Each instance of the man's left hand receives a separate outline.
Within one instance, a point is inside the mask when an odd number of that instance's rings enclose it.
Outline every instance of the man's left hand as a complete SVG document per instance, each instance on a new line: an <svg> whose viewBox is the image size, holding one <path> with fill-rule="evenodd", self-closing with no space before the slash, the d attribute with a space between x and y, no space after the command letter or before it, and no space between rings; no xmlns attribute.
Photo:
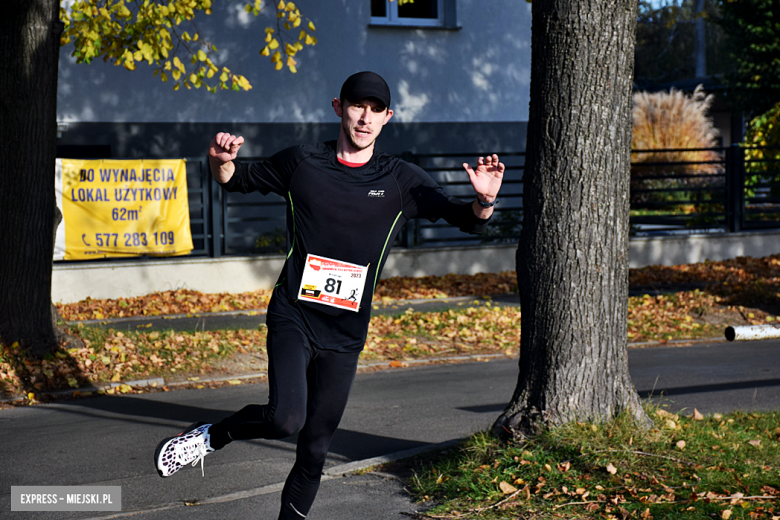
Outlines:
<svg viewBox="0 0 780 520"><path fill-rule="evenodd" d="M463 166L469 176L470 181L477 194L478 199L486 203L493 202L497 197L502 182L505 165L500 162L497 154L490 156L478 158L478 165L475 171L468 163L464 163Z"/></svg>

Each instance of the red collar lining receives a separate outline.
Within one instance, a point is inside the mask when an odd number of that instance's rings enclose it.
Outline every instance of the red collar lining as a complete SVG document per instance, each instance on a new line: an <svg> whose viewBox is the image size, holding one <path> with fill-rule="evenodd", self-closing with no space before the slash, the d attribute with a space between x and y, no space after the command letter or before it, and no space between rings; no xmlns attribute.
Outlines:
<svg viewBox="0 0 780 520"><path fill-rule="evenodd" d="M359 167L365 165L368 161L361 163L355 163L347 161L339 157L337 157L338 161L342 164L349 167L354 168Z"/></svg>

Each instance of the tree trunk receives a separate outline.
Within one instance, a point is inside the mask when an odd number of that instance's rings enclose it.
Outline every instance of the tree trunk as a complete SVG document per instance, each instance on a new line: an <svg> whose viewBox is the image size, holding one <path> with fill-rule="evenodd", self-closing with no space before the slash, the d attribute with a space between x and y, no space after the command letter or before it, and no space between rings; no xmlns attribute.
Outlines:
<svg viewBox="0 0 780 520"><path fill-rule="evenodd" d="M704 0L695 0L695 19L694 23L695 31L695 78L703 78L707 76L706 53L707 55L706 30L704 13Z"/></svg>
<svg viewBox="0 0 780 520"><path fill-rule="evenodd" d="M494 434L521 436L537 432L539 427L577 421L605 421L627 411L643 424L650 424L628 373L627 349L629 175L631 131L631 100L637 0L547 0L533 2L531 96L523 199L524 219L517 255L517 270L522 312L522 332L519 379L512 401L493 426Z"/></svg>
<svg viewBox="0 0 780 520"><path fill-rule="evenodd" d="M59 39L63 28L59 18L59 0L10 0L4 7L0 23L0 106L0 264L0 339L7 344L18 342L33 355L43 355L56 349L58 345L52 320L51 295L53 245L52 241L56 202L54 190L56 147L56 102L58 73Z"/></svg>

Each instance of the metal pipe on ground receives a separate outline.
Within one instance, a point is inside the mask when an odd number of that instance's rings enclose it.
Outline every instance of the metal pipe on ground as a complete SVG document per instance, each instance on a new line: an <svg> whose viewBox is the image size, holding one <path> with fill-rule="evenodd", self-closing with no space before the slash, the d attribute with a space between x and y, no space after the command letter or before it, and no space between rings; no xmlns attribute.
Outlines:
<svg viewBox="0 0 780 520"><path fill-rule="evenodd" d="M725 336L728 341L743 341L769 339L773 339L780 338L780 325L756 325L752 326L730 326L725 329Z"/></svg>

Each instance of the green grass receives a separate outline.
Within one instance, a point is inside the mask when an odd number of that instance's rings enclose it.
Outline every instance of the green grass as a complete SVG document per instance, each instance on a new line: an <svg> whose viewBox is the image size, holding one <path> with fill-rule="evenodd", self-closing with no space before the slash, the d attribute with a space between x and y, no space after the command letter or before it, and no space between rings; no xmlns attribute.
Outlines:
<svg viewBox="0 0 780 520"><path fill-rule="evenodd" d="M408 486L417 500L434 505L416 518L542 519L581 518L693 519L697 518L780 519L780 427L780 413L736 413L724 416L716 415L698 420L666 413L663 409L648 406L647 411L656 423L652 430L639 430L629 418L620 418L605 424L576 423L548 430L533 440L502 442L485 433L476 434L460 446L431 461L418 460Z"/></svg>

